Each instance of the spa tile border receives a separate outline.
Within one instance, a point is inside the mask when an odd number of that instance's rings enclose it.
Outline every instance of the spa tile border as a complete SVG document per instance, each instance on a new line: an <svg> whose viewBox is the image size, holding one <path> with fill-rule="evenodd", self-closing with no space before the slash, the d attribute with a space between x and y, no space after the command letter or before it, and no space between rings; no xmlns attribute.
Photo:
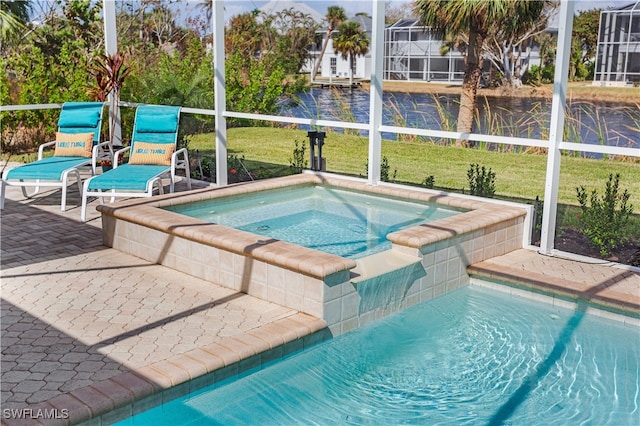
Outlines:
<svg viewBox="0 0 640 426"><path fill-rule="evenodd" d="M296 175L217 188L209 188L165 195L143 200L135 199L112 204L103 204L97 207L102 214L152 228L193 241L246 256L318 279L355 268L356 261L281 241L269 239L250 233L188 217L161 209L174 205L287 187L294 185L317 184L326 184L347 189L418 201L436 203L448 208L468 210L458 215L402 230L388 235L388 239L395 245L417 248L453 237L525 216L526 209L483 201L475 197L451 195L419 188L408 188L384 184L370 185L359 179L352 179L324 174L303 173ZM112 246L112 241L105 241L105 245Z"/></svg>

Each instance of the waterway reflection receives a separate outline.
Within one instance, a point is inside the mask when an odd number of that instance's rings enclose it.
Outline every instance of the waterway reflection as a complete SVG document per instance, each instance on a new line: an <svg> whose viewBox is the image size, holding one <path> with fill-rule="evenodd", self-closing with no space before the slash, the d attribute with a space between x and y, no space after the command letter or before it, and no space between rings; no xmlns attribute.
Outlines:
<svg viewBox="0 0 640 426"><path fill-rule="evenodd" d="M634 105L604 102L570 101L566 118L564 141L626 147L640 147L640 104ZM478 97L479 120L474 124L474 132L494 135L544 139L548 139L551 105L551 101L539 98L497 97ZM458 110L458 95L442 95L384 92L383 124L414 128L422 128L454 131ZM297 106L290 103L282 104L282 115L366 123L369 119L369 92L364 90L346 90L323 88L313 88L301 95ZM395 134L383 133L383 139L398 139Z"/></svg>

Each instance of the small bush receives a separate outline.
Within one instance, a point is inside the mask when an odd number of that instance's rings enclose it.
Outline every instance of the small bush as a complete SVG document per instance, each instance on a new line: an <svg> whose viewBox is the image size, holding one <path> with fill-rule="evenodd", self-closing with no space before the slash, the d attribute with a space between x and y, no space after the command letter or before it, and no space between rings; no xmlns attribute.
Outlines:
<svg viewBox="0 0 640 426"><path fill-rule="evenodd" d="M470 189L470 194L478 196L492 198L495 193L495 172L490 168L487 170L484 165L480 167L477 163L475 164L471 164L467 172L467 177Z"/></svg>
<svg viewBox="0 0 640 426"><path fill-rule="evenodd" d="M425 178L422 183L425 187L429 189L433 189L434 187L435 180L434 175L430 175Z"/></svg>
<svg viewBox="0 0 640 426"><path fill-rule="evenodd" d="M390 172L391 168L387 157L383 156L380 173L381 175L380 177L382 181L386 182L390 182ZM395 182L397 174L397 169L394 169L392 180L394 182Z"/></svg>
<svg viewBox="0 0 640 426"><path fill-rule="evenodd" d="M308 163L306 155L306 144L301 142L299 146L299 140L294 140L294 147L292 156L289 160L290 164L290 168L296 173L301 173L303 169L308 168Z"/></svg>
<svg viewBox="0 0 640 426"><path fill-rule="evenodd" d="M391 168L387 157L383 156L380 168L380 180L384 182L391 182L389 181L395 182L397 174L397 169L394 169L392 180L390 180L390 172ZM365 174L368 174L368 161L365 166Z"/></svg>
<svg viewBox="0 0 640 426"><path fill-rule="evenodd" d="M577 187L577 198L582 211L581 220L585 234L598 248L602 256L608 256L613 249L627 241L628 235L626 231L633 208L631 204L627 205L630 195L626 188L622 194L619 193L619 174L610 174L605 186L605 194L600 198L595 188L587 197L587 192L584 186Z"/></svg>

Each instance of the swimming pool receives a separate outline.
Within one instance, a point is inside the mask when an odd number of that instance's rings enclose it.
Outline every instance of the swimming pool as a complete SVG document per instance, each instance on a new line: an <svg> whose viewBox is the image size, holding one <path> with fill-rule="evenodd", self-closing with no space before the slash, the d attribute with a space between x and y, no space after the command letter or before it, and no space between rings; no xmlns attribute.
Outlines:
<svg viewBox="0 0 640 426"><path fill-rule="evenodd" d="M412 226L450 217L459 214L460 210L444 208L432 203L421 203L381 196L373 196L362 193L325 185L303 185L296 188L270 190L255 194L246 194L229 197L224 200L211 200L166 207L169 211L288 242L348 258L359 258L390 249L392 243L387 240L387 234Z"/></svg>
<svg viewBox="0 0 640 426"><path fill-rule="evenodd" d="M120 425L201 424L377 424L381 422L396 424L567 424L636 425L639 414L640 378L638 328L586 314L582 311L565 309L469 285L351 332L238 380L192 394L123 421Z"/></svg>

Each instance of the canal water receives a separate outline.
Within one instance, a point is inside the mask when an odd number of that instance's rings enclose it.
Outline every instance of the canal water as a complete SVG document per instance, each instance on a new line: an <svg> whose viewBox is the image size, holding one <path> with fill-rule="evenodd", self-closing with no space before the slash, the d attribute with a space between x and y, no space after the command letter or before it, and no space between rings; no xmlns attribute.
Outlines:
<svg viewBox="0 0 640 426"><path fill-rule="evenodd" d="M565 141L592 144L626 147L640 147L640 105L603 102L570 101L565 119ZM480 96L477 102L479 117L472 130L477 133L517 137L547 139L549 131L551 101L539 98L485 97ZM458 96L391 92L384 92L383 125L454 131L458 110ZM306 93L301 94L297 105L290 103L283 104L281 114L289 116L367 123L369 119L369 91L322 88L312 88ZM384 133L383 139L397 139L396 134Z"/></svg>

